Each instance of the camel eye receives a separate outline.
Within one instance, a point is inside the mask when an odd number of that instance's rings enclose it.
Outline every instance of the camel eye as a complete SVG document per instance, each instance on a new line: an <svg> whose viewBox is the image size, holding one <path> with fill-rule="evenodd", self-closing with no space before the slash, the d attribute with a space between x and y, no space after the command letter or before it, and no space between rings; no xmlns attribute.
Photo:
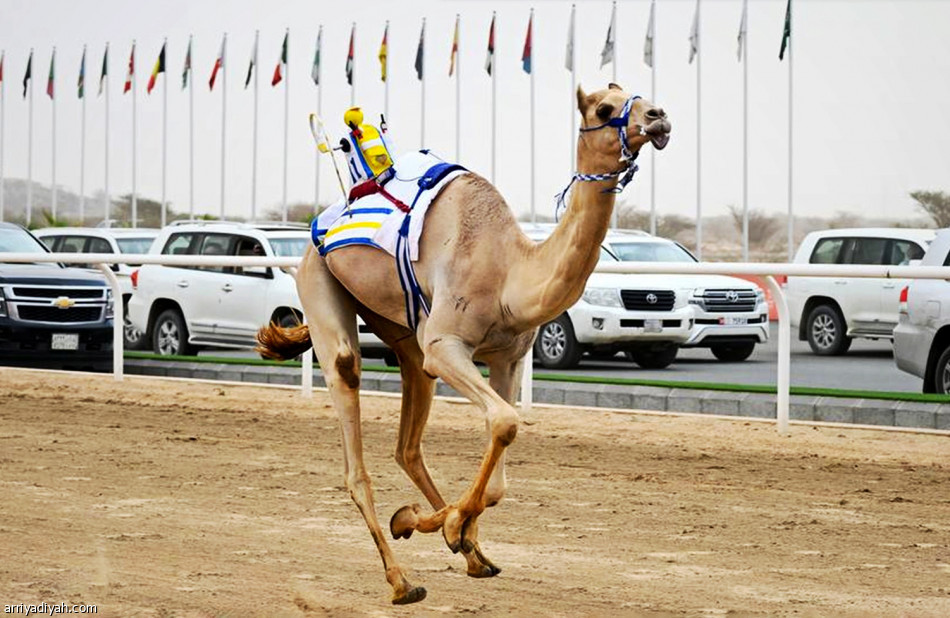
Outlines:
<svg viewBox="0 0 950 618"><path fill-rule="evenodd" d="M597 117L601 119L602 121L606 121L610 119L612 115L614 110L614 106L610 104L603 103L597 106L596 113Z"/></svg>

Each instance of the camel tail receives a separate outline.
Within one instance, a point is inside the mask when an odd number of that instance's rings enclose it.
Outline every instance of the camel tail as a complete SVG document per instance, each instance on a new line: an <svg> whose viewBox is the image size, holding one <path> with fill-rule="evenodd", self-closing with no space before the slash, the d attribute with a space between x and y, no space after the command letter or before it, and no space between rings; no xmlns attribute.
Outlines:
<svg viewBox="0 0 950 618"><path fill-rule="evenodd" d="M282 361L295 358L308 351L312 346L310 338L308 324L299 324L288 328L282 327L272 321L268 326L262 327L258 332L256 337L258 344L255 349L263 358Z"/></svg>

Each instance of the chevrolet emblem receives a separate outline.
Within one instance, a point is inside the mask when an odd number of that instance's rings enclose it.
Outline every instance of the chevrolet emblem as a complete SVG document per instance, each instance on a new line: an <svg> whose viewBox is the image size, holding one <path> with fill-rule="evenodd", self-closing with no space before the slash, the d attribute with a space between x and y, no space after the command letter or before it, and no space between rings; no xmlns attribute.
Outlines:
<svg viewBox="0 0 950 618"><path fill-rule="evenodd" d="M67 309L75 305L76 301L68 297L64 296L61 296L52 301L53 306L57 307L61 309Z"/></svg>

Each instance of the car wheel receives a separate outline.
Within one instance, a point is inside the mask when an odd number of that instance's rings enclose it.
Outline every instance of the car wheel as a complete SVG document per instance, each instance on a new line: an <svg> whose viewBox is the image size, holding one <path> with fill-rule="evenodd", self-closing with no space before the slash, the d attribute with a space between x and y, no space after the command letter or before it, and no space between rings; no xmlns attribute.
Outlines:
<svg viewBox="0 0 950 618"><path fill-rule="evenodd" d="M806 325L806 330L808 342L813 352L818 355L831 356L845 354L851 345L851 338L847 336L843 318L837 310L827 305L818 305L809 315Z"/></svg>
<svg viewBox="0 0 950 618"><path fill-rule="evenodd" d="M165 356L180 355L193 355L196 349L188 343L188 331L183 318L177 309L168 309L161 313L155 321L153 329L153 349L156 354Z"/></svg>
<svg viewBox="0 0 950 618"><path fill-rule="evenodd" d="M675 360L679 349L677 345L662 345L664 346L642 347L635 347L627 350L626 353L630 359L642 368L647 369L663 369L672 364Z"/></svg>
<svg viewBox="0 0 950 618"><path fill-rule="evenodd" d="M940 356L934 366L933 371L933 376L934 392L938 394L946 394L950 393L950 346Z"/></svg>
<svg viewBox="0 0 950 618"><path fill-rule="evenodd" d="M148 347L148 341L143 332L134 327L129 319L127 309L123 321L124 348L128 350L140 350Z"/></svg>
<svg viewBox="0 0 950 618"><path fill-rule="evenodd" d="M389 367L398 367L399 363L398 358L396 354L390 350L385 351L382 357L386 366Z"/></svg>
<svg viewBox="0 0 950 618"><path fill-rule="evenodd" d="M711 346L711 351L718 360L725 362L740 362L749 358L753 352L755 347L755 342L743 342L737 343L720 344Z"/></svg>
<svg viewBox="0 0 950 618"><path fill-rule="evenodd" d="M302 324L302 320L296 313L292 312L287 312L280 316L280 317L277 321L279 326L282 328L292 328Z"/></svg>
<svg viewBox="0 0 950 618"><path fill-rule="evenodd" d="M580 361L583 351L575 337L573 327L569 318L565 313L556 319L541 326L535 344L534 353L543 367L553 369L563 369L576 367Z"/></svg>

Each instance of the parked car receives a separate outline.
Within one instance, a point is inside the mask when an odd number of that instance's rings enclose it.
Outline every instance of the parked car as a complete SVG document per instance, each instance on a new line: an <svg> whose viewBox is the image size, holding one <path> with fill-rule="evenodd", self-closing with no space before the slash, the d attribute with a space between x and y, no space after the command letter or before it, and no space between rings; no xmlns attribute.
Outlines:
<svg viewBox="0 0 950 618"><path fill-rule="evenodd" d="M550 368L571 368L578 364L585 353L613 355L621 351L643 368L654 369L664 368L674 362L680 345L686 342L693 324L693 312L687 301L690 290L682 290L670 285L665 276L593 273L588 280L582 299L556 319L540 326L533 353L542 366ZM534 240L542 240L551 234L552 226L525 226L526 233ZM600 260L618 261L614 255L602 247Z"/></svg>
<svg viewBox="0 0 950 618"><path fill-rule="evenodd" d="M129 303L128 315L133 326L145 333L146 340L155 353L163 355L192 355L203 347L250 348L255 346L257 329L272 321L285 326L297 324L303 316L294 278L289 272L278 268L144 266L135 271L131 278L135 291ZM311 242L309 228L300 225L275 223L245 224L212 221L204 222L177 222L163 229L150 248L152 253L175 255L224 255L301 256ZM360 322L360 343L365 356L378 356L394 361L391 351Z"/></svg>
<svg viewBox="0 0 950 618"><path fill-rule="evenodd" d="M662 278L670 285L682 290L689 290L688 302L694 309L694 321L689 336L682 348L709 348L714 356L721 361L730 362L744 361L752 354L756 345L767 341L769 336L769 323L768 308L763 291L753 283L734 277L715 275L666 275ZM686 248L674 241L628 231L609 231L604 244L620 261L641 262L677 262L696 263L696 259Z"/></svg>
<svg viewBox="0 0 950 618"><path fill-rule="evenodd" d="M60 227L39 229L33 232L53 253L100 253L147 254L159 231L155 229L141 228L83 228ZM122 291L125 309L124 324L124 344L126 349L140 349L147 344L142 332L132 326L128 318L127 307L133 291L130 276L138 265L116 264L112 268L118 278ZM93 268L92 264L81 267Z"/></svg>
<svg viewBox="0 0 950 618"><path fill-rule="evenodd" d="M8 223L0 223L0 360L8 364L81 369L112 370L113 309L112 290L103 276L83 269L52 263L3 263L3 253L17 252L43 254L50 253L46 246L22 227Z"/></svg>
<svg viewBox="0 0 950 618"><path fill-rule="evenodd" d="M898 320L900 291L909 283L903 280L877 278L814 277L789 277L786 284L786 294L793 327L798 327L799 340L807 340L813 352L819 355L839 355L847 352L854 338L891 339ZM827 264L900 265L923 257L928 246L935 236L935 230L902 228L867 228L863 229L837 229L813 232L805 237L794 258L794 263Z"/></svg>
<svg viewBox="0 0 950 618"><path fill-rule="evenodd" d="M913 280L901 289L899 300L899 321L893 332L894 342L894 356L897 367L903 371L923 378L923 393L950 394L950 280L919 279ZM950 228L939 232L920 263L924 266L950 266Z"/></svg>

